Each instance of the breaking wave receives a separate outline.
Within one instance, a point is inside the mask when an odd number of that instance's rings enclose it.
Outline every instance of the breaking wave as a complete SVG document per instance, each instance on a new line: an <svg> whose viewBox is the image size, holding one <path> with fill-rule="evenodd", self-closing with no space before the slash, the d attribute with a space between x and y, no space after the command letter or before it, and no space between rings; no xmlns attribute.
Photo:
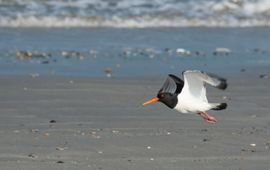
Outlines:
<svg viewBox="0 0 270 170"><path fill-rule="evenodd" d="M270 0L199 0L150 0L98 0L37 0L0 0L0 26L5 27L112 27L131 28L136 27L140 28L149 27L194 27L198 26L213 27L239 27L262 26L270 26Z"/></svg>

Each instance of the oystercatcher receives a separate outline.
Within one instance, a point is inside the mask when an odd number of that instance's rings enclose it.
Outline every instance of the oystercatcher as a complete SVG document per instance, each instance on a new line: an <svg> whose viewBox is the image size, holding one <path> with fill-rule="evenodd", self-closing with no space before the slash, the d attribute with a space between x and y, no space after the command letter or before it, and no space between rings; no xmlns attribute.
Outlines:
<svg viewBox="0 0 270 170"><path fill-rule="evenodd" d="M206 96L206 83L217 88L224 90L227 88L227 84L226 79L220 77L214 74L208 73L202 71L196 70L187 70L182 73L184 81L174 75L170 74L159 91L156 97L143 103L145 105L158 101L163 103L170 108L178 111L182 113L196 113L202 117L206 122L211 123L215 123L218 121L214 117L209 115L207 112L209 110L221 110L226 109L227 105L226 103L209 103Z"/></svg>

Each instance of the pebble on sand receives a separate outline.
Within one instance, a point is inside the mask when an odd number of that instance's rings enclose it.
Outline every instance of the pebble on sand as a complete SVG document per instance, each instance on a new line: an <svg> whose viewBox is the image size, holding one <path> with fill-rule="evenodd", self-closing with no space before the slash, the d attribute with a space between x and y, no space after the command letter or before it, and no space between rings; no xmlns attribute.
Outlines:
<svg viewBox="0 0 270 170"><path fill-rule="evenodd" d="M39 129L31 129L31 133L38 133L39 131Z"/></svg>
<svg viewBox="0 0 270 170"><path fill-rule="evenodd" d="M27 60L32 59L32 58L31 54L26 51L17 51L16 54L16 59L21 60Z"/></svg>
<svg viewBox="0 0 270 170"><path fill-rule="evenodd" d="M132 52L130 48L125 48L127 49L123 49L123 54L125 57L129 57L130 56Z"/></svg>
<svg viewBox="0 0 270 170"><path fill-rule="evenodd" d="M113 135L114 134L116 134L121 133L117 130L112 130Z"/></svg>
<svg viewBox="0 0 270 170"><path fill-rule="evenodd" d="M29 157L35 159L33 158L38 158L38 156L36 154L32 153L31 153L27 156Z"/></svg>
<svg viewBox="0 0 270 170"><path fill-rule="evenodd" d="M255 143L251 143L250 146L255 147L257 145Z"/></svg>
<svg viewBox="0 0 270 170"><path fill-rule="evenodd" d="M240 69L240 72L245 72L246 70L247 69L244 68Z"/></svg>
<svg viewBox="0 0 270 170"><path fill-rule="evenodd" d="M16 59L21 60L30 60L34 58L47 58L51 56L51 54L42 52L34 51L33 52L29 51L17 51L16 54Z"/></svg>
<svg viewBox="0 0 270 170"><path fill-rule="evenodd" d="M56 150L61 151L63 151L69 148L66 147L56 147Z"/></svg>
<svg viewBox="0 0 270 170"><path fill-rule="evenodd" d="M256 152L256 150L254 149L248 149L242 148L241 151L244 152Z"/></svg>
<svg viewBox="0 0 270 170"><path fill-rule="evenodd" d="M220 47L219 47L217 48L216 48L213 54L216 55L228 55L233 52L228 48Z"/></svg>
<svg viewBox="0 0 270 170"><path fill-rule="evenodd" d="M40 76L39 73L34 73L30 74L32 78L36 78Z"/></svg>
<svg viewBox="0 0 270 170"><path fill-rule="evenodd" d="M270 147L270 142L266 142L265 145L265 149L269 149Z"/></svg>
<svg viewBox="0 0 270 170"><path fill-rule="evenodd" d="M177 48L176 51L177 54L182 55L189 55L192 53L190 51L182 48Z"/></svg>
<svg viewBox="0 0 270 170"><path fill-rule="evenodd" d="M50 123L56 123L56 120L50 120Z"/></svg>
<svg viewBox="0 0 270 170"><path fill-rule="evenodd" d="M97 50L93 49L91 49L90 51L89 49L89 54L94 58L98 57L97 56Z"/></svg>
<svg viewBox="0 0 270 170"><path fill-rule="evenodd" d="M45 137L49 137L50 135L50 133L45 133L44 135Z"/></svg>
<svg viewBox="0 0 270 170"><path fill-rule="evenodd" d="M76 58L82 60L84 59L84 57L82 53L81 52L73 51L62 51L61 54L62 56L68 59L71 58Z"/></svg>
<svg viewBox="0 0 270 170"><path fill-rule="evenodd" d="M265 74L261 74L259 77L262 79L268 79L269 77L269 75Z"/></svg>
<svg viewBox="0 0 270 170"><path fill-rule="evenodd" d="M262 49L258 48L253 49L254 52L263 54L267 53L267 50Z"/></svg>
<svg viewBox="0 0 270 170"><path fill-rule="evenodd" d="M164 51L170 55L174 54L173 53L173 50L169 48L165 48Z"/></svg>
<svg viewBox="0 0 270 170"><path fill-rule="evenodd" d="M207 138L205 138L204 137L203 142L207 142L211 140Z"/></svg>
<svg viewBox="0 0 270 170"><path fill-rule="evenodd" d="M109 68L107 68L103 71L105 72L107 77L112 77L112 69L108 67Z"/></svg>
<svg viewBox="0 0 270 170"><path fill-rule="evenodd" d="M91 131L91 136L96 139L100 139L101 137L98 135L97 134L94 130L92 133Z"/></svg>
<svg viewBox="0 0 270 170"><path fill-rule="evenodd" d="M45 60L45 61L40 62L43 64L49 64L51 62L49 60Z"/></svg>
<svg viewBox="0 0 270 170"><path fill-rule="evenodd" d="M221 97L224 99L222 100L227 100L227 101L231 100L231 98L226 96Z"/></svg>

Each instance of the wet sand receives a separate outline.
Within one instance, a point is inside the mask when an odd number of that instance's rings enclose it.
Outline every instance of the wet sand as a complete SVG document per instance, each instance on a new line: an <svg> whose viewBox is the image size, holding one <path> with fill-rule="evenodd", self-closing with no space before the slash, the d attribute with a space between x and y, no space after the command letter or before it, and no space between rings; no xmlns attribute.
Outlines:
<svg viewBox="0 0 270 170"><path fill-rule="evenodd" d="M25 75L34 74L45 75L68 76L106 77L105 70L112 70L112 77L121 78L125 77L164 76L171 72L177 73L187 69L199 69L211 72L221 71L229 74L239 73L241 69L251 70L253 68L269 67L270 63L270 29L266 27L236 28L210 28L200 27L188 28L157 28L135 29L92 28L74 28L70 29L60 28L0 28L0 35L4 41L0 41L0 75ZM148 68L146 73L144 68Z"/></svg>
<svg viewBox="0 0 270 170"><path fill-rule="evenodd" d="M68 77L51 76L45 77L41 76L34 78L30 76L0 76L0 92L1 90L0 105L0 169L10 170L17 169L25 170L44 169L99 169L136 170L140 169L149 170L165 169L172 170L187 169L191 170L198 169L268 169L270 165L270 108L269 104L270 98L270 79L266 77L260 78L258 73L250 74L245 72L238 75L228 76L229 88L225 91L209 88L209 100L216 100L229 103L228 109L219 112L211 111L218 121L215 125L206 124L198 115L179 114L159 103L143 107L141 103L153 96L160 87L165 77L146 79L142 78L130 79L112 79ZM241 74L246 75L240 78Z"/></svg>

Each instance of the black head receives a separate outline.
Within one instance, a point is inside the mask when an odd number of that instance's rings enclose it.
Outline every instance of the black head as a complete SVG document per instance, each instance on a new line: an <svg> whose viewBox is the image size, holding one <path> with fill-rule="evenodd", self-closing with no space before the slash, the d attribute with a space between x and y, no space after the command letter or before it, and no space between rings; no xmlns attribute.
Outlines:
<svg viewBox="0 0 270 170"><path fill-rule="evenodd" d="M159 101L163 103L169 107L170 108L174 108L177 104L178 100L177 97L179 93L181 93L184 84L183 80L182 80L176 76L170 74L164 83L162 87L159 91L157 95L157 97L155 97L143 103L143 105L146 105L155 102Z"/></svg>
<svg viewBox="0 0 270 170"><path fill-rule="evenodd" d="M158 93L157 98L160 100L157 100L163 103L167 106L172 109L176 106L178 101L177 96L177 94L173 94L166 92L160 92L162 93Z"/></svg>

